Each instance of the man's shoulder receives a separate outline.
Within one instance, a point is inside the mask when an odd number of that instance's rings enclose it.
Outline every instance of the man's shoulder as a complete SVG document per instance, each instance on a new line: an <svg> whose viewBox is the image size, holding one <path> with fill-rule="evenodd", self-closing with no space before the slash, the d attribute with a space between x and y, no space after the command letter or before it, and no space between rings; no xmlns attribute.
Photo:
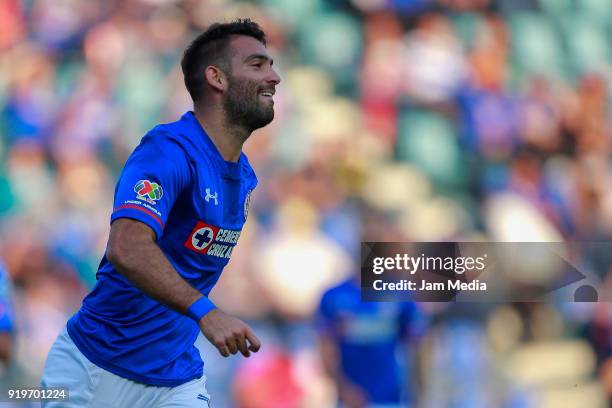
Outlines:
<svg viewBox="0 0 612 408"><path fill-rule="evenodd" d="M351 282L350 279L348 279L336 283L332 286L325 290L322 296L322 301L327 302L332 302L335 304L346 302L348 300L352 300L355 291Z"/></svg>
<svg viewBox="0 0 612 408"><path fill-rule="evenodd" d="M184 142L186 130L184 125L180 120L174 122L158 124L148 131L144 136L143 140L149 138L154 138L158 141L163 142L171 141L183 143Z"/></svg>
<svg viewBox="0 0 612 408"><path fill-rule="evenodd" d="M153 127L148 133L164 133L170 135L176 135L186 132L186 125L184 120L181 118L175 121L164 123L160 123Z"/></svg>
<svg viewBox="0 0 612 408"><path fill-rule="evenodd" d="M181 121L159 124L148 131L142 138L139 146L140 148L155 147L163 151L166 155L171 156L175 155L191 157L196 149L194 144L186 134L187 131Z"/></svg>
<svg viewBox="0 0 612 408"><path fill-rule="evenodd" d="M155 154L159 156L159 158L166 158L174 160L189 156L188 149L185 145L172 134L167 132L162 128L156 126L144 135L134 152L135 153L139 151L143 153L147 152L148 155Z"/></svg>

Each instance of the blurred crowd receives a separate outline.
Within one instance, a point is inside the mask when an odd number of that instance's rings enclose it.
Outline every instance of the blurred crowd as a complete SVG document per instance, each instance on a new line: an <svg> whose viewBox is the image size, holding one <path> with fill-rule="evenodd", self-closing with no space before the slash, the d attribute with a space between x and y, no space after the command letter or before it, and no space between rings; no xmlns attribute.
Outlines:
<svg viewBox="0 0 612 408"><path fill-rule="evenodd" d="M323 291L359 270L359 243L363 236L371 241L612 241L612 9L608 0L267 0L244 2L225 0L0 0L0 253L12 282L15 319L13 361L4 368L5 382L37 385L48 348L95 281L95 272L106 245L114 186L123 164L142 136L157 123L173 121L191 107L178 62L187 43L212 22L248 16L263 26L282 81L275 96L276 119L249 139L245 148L260 181L239 246L212 297L221 308L249 320L263 339L264 349L254 360L223 359L202 339L209 389L216 407L260 408L332 407L336 392L321 366L313 322ZM419 406L435 408L508 407L605 407L612 402L612 304L550 302L499 304L424 304L430 325L418 347ZM593 286L609 293L612 282L612 249L574 254L572 259Z"/></svg>

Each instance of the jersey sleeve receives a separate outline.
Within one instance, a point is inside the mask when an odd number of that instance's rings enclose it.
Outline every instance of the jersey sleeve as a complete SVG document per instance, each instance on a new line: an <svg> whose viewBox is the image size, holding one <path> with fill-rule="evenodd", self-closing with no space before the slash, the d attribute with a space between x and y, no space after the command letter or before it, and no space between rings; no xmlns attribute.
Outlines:
<svg viewBox="0 0 612 408"><path fill-rule="evenodd" d="M186 153L179 144L163 134L148 134L142 141L129 158L125 165L115 190L114 207L111 217L111 223L120 218L130 218L144 223L154 230L157 240L162 234L169 214L177 198L189 184L191 179L191 173L188 159Z"/></svg>

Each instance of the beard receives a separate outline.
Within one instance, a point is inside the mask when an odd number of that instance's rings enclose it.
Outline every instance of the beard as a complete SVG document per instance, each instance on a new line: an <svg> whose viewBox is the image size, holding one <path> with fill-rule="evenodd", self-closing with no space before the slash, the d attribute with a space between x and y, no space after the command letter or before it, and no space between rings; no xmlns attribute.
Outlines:
<svg viewBox="0 0 612 408"><path fill-rule="evenodd" d="M273 120L274 116L273 104L261 100L259 92L262 90L255 82L247 79L239 79L235 77L230 77L229 85L227 93L223 101L224 110L230 124L242 127L250 133L255 130L265 126Z"/></svg>

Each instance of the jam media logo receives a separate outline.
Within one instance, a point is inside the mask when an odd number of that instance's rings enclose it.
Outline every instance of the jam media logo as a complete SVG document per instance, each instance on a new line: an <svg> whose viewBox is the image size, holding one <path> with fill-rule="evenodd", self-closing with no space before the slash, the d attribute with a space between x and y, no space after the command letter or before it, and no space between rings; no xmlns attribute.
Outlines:
<svg viewBox="0 0 612 408"><path fill-rule="evenodd" d="M147 201L149 203L154 205L156 201L160 199L163 195L163 191L162 186L158 184L147 180L139 180L134 187L134 190L137 194L137 198L141 200Z"/></svg>
<svg viewBox="0 0 612 408"><path fill-rule="evenodd" d="M480 242L400 243L362 242L362 266L361 271L362 300L369 301L401 300L471 302L515 302L552 301L595 302L612 301L612 293L592 277L581 272L578 268L586 263L583 257L610 253L609 242Z"/></svg>

